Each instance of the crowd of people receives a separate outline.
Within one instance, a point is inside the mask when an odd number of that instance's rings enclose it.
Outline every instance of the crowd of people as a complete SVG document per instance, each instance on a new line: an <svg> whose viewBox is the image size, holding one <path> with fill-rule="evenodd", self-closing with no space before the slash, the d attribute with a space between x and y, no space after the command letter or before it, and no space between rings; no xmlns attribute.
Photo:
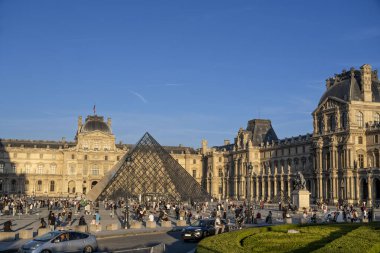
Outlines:
<svg viewBox="0 0 380 253"><path fill-rule="evenodd" d="M107 200L100 202L90 202L83 199L72 198L62 199L55 198L51 199L39 199L24 197L13 198L6 196L0 197L0 215L9 216L15 216L39 214L41 208L47 208L50 214L46 217L40 217L40 227L54 229L73 224L73 215L80 216L79 221L79 225L87 225L86 219L91 220L90 224L99 225L101 221L100 211L99 213L100 206L109 212L110 219L118 219L126 223L127 215L129 220L144 221L154 221L158 223L171 220L185 220L187 224L191 224L193 221L205 218L210 218L224 220L228 223L232 221L240 228L245 224L256 224L262 221L268 224L273 224L273 215L271 210L264 210L266 204L263 200L249 205L245 202L237 201L194 202L186 203L162 201L146 201L118 199L119 200ZM367 208L365 202L360 206L361 214L358 213L358 209L347 205L338 205L335 212L330 211L327 205L322 203L313 209L304 210L303 214L303 218L308 219L312 222L317 222L317 214L320 213L326 217L325 220L329 222L349 221L353 222L365 219L372 221L373 213L371 209ZM292 210L292 204L284 204L279 202L279 218L282 211L282 218L285 219ZM12 220L4 222L4 231L11 231L12 224ZM262 217L263 212L266 216Z"/></svg>

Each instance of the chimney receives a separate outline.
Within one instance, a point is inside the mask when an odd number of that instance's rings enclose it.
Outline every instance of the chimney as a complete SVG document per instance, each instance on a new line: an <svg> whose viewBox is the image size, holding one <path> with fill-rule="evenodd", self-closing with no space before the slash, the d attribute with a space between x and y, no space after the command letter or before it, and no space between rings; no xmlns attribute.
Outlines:
<svg viewBox="0 0 380 253"><path fill-rule="evenodd" d="M224 139L224 145L229 145L230 144L230 140L226 139L225 141Z"/></svg>
<svg viewBox="0 0 380 253"><path fill-rule="evenodd" d="M201 143L202 147L202 153L205 154L206 153L208 148L207 149L208 144L207 140L205 140L203 139Z"/></svg>
<svg viewBox="0 0 380 253"><path fill-rule="evenodd" d="M372 101L372 91L371 87L372 81L371 75L372 73L372 69L371 65L367 64L364 64L361 68L361 76L362 88L362 92L364 95L364 101Z"/></svg>
<svg viewBox="0 0 380 253"><path fill-rule="evenodd" d="M82 126L82 116L79 116L78 119L78 132Z"/></svg>
<svg viewBox="0 0 380 253"><path fill-rule="evenodd" d="M111 128L112 122L111 118L107 118L107 124L109 127L110 128Z"/></svg>

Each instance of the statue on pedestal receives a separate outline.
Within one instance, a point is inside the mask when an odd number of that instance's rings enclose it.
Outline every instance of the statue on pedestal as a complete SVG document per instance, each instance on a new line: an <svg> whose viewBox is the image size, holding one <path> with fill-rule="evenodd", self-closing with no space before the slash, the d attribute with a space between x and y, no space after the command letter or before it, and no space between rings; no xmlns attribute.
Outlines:
<svg viewBox="0 0 380 253"><path fill-rule="evenodd" d="M297 176L295 180L294 185L295 190L306 190L306 181L302 173L302 172L299 171L297 174Z"/></svg>

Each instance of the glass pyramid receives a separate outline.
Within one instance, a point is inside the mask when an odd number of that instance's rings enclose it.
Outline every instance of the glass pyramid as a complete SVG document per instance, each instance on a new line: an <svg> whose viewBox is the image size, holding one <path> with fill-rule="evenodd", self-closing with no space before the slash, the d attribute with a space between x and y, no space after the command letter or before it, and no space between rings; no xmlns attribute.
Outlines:
<svg viewBox="0 0 380 253"><path fill-rule="evenodd" d="M121 197L126 198L138 198L151 196L156 198L174 201L206 201L210 199L209 195L193 177L148 133L145 133L132 150L125 155L118 164L116 164L110 172L88 193L87 197L91 200L115 199Z"/></svg>

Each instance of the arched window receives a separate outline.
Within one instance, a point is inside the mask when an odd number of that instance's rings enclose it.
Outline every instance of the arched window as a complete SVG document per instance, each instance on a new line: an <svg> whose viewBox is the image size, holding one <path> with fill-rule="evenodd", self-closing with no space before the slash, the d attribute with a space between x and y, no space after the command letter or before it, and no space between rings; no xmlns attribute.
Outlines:
<svg viewBox="0 0 380 253"><path fill-rule="evenodd" d="M356 120L359 127L364 127L364 125L363 112L362 114L359 110L356 114Z"/></svg>
<svg viewBox="0 0 380 253"><path fill-rule="evenodd" d="M28 191L29 189L29 180L26 180L25 183L25 190Z"/></svg>
<svg viewBox="0 0 380 253"><path fill-rule="evenodd" d="M196 159L193 159L193 164L196 164Z"/></svg>
<svg viewBox="0 0 380 253"><path fill-rule="evenodd" d="M91 184L91 188L93 188L98 182L97 181L93 181Z"/></svg>
<svg viewBox="0 0 380 253"><path fill-rule="evenodd" d="M54 192L55 190L55 181L50 181L50 192Z"/></svg>
<svg viewBox="0 0 380 253"><path fill-rule="evenodd" d="M318 119L318 132L321 134L323 131L323 120L322 116L319 116Z"/></svg>
<svg viewBox="0 0 380 253"><path fill-rule="evenodd" d="M343 129L345 129L347 126L347 116L345 112L343 112L341 116L341 124Z"/></svg>
<svg viewBox="0 0 380 253"><path fill-rule="evenodd" d="M379 123L380 121L380 114L379 113L375 113L374 116L374 121L375 123Z"/></svg>
<svg viewBox="0 0 380 253"><path fill-rule="evenodd" d="M329 118L329 129L330 131L334 131L335 129L335 117L334 115L330 115Z"/></svg>
<svg viewBox="0 0 380 253"><path fill-rule="evenodd" d="M222 157L219 157L219 162L222 162Z"/></svg>
<svg viewBox="0 0 380 253"><path fill-rule="evenodd" d="M40 180L38 180L37 185L37 191L42 191L42 181Z"/></svg>
<svg viewBox="0 0 380 253"><path fill-rule="evenodd" d="M0 173L4 173L5 163L4 162L0 162Z"/></svg>

